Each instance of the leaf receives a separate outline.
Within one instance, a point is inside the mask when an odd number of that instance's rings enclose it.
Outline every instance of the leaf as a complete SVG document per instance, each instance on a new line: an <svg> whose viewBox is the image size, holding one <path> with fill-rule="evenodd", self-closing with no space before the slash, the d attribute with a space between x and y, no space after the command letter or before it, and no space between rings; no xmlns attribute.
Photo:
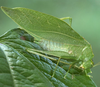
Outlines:
<svg viewBox="0 0 100 87"><path fill-rule="evenodd" d="M14 87L12 83L13 83L12 75L10 73L10 69L8 63L6 59L6 55L4 53L0 47L0 50L0 87ZM0 46L1 47L2 44L0 44Z"/></svg>
<svg viewBox="0 0 100 87"><path fill-rule="evenodd" d="M66 73L66 71L62 68L59 66L58 66L54 77L51 78L54 68L55 70L56 63L55 63L48 59L34 54L29 53L26 51L26 47L28 47L35 48L39 50L40 48L42 51L42 48L38 45L34 43L33 44L34 38L25 32L25 31L18 28L9 31L2 36L0 38L0 87L35 87L96 87L95 83L91 79L90 77L85 75L86 74L79 75L81 74L75 75L73 75L69 73L68 74L65 80L64 78L63 78Z"/></svg>

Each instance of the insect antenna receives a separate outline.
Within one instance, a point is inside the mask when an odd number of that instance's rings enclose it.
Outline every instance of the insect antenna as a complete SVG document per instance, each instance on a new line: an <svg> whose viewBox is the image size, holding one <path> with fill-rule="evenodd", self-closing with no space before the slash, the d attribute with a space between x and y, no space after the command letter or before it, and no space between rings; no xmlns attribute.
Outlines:
<svg viewBox="0 0 100 87"><path fill-rule="evenodd" d="M100 65L100 62L99 62L96 64L92 66L95 67L99 65Z"/></svg>

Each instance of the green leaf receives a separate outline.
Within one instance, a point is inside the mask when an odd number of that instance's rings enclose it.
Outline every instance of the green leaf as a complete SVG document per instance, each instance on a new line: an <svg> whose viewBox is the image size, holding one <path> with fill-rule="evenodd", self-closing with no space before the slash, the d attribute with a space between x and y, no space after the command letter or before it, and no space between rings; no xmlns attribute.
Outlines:
<svg viewBox="0 0 100 87"><path fill-rule="evenodd" d="M12 83L13 83L12 74L11 76L10 69L8 63L6 59L6 56L1 48L0 49L0 87L14 87ZM1 46L3 44L0 44L0 48Z"/></svg>
<svg viewBox="0 0 100 87"><path fill-rule="evenodd" d="M66 70L65 70L59 66L58 66L54 77L51 77L52 74L54 69L55 69L56 63L55 63L48 59L40 56L38 55L33 54L29 53L26 51L26 47L35 48L39 50L40 48L42 51L42 48L38 45L34 43L33 44L34 38L28 34L24 31L18 28L19 29L14 29L10 31L7 32L7 33L0 37L0 87L96 87L96 86L92 79L84 74L81 75L81 74L74 75L69 73L68 74L65 80L64 78L63 78L66 73Z"/></svg>

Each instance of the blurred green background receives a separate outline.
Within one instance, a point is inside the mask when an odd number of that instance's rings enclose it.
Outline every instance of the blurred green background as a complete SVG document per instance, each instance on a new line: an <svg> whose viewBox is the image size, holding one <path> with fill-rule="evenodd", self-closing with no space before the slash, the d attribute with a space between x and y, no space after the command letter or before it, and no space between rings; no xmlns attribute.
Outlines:
<svg viewBox="0 0 100 87"><path fill-rule="evenodd" d="M76 31L88 41L91 43L93 49L94 55L94 59L93 57L94 64L100 62L100 0L0 0L0 6L4 6L12 8L15 7L23 7L35 10L52 15L59 18L63 17L67 17L68 16L72 17L72 28ZM10 29L12 29L18 27L13 21L9 18L0 10L0 35L1 35ZM94 77L92 78L97 85L99 87L100 87L100 65L93 68L92 69L92 74L90 74Z"/></svg>

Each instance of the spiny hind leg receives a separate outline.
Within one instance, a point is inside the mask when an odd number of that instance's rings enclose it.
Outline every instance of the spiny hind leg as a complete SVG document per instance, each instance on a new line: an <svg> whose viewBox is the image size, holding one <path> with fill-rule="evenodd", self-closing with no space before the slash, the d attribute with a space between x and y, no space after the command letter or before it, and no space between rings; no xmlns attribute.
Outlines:
<svg viewBox="0 0 100 87"><path fill-rule="evenodd" d="M57 62L56 66L53 73L52 77L54 77L56 70L61 58L59 58Z"/></svg>
<svg viewBox="0 0 100 87"><path fill-rule="evenodd" d="M72 23L72 18L70 17L63 17L65 18L61 18L59 19L64 20L69 19L69 24L71 27Z"/></svg>

